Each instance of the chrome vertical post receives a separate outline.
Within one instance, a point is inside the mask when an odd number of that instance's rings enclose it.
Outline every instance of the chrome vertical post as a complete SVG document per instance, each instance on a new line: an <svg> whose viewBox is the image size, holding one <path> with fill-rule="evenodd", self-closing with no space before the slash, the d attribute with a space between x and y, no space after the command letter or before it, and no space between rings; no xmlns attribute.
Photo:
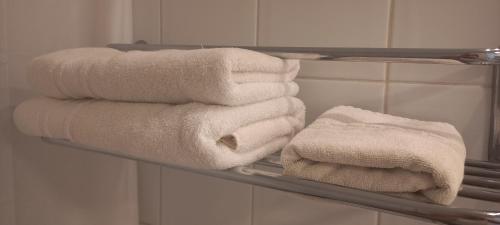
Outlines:
<svg viewBox="0 0 500 225"><path fill-rule="evenodd" d="M497 126L498 120L500 113L498 108L499 94L500 70L500 65L494 65L493 67L491 97L490 120L490 127L488 156L488 160L492 162L500 162L500 148L498 148L498 130Z"/></svg>

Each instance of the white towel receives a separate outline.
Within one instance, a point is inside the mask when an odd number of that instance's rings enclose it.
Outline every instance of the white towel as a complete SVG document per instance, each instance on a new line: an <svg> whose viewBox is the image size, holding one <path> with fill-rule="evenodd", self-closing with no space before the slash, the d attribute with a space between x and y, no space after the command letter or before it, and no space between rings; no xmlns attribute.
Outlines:
<svg viewBox="0 0 500 225"><path fill-rule="evenodd" d="M30 65L28 78L34 89L47 96L61 99L76 98L90 98L139 102L159 102L177 104L196 102L234 106L258 102L284 96L295 96L298 91L298 86L293 80L299 71L299 60L284 60L260 53L242 49L230 48L186 50L137 51L123 52L108 48L80 48L59 51L35 58Z"/></svg>
<svg viewBox="0 0 500 225"><path fill-rule="evenodd" d="M213 169L224 169L251 163L279 150L287 144L295 133L304 127L304 105L300 100L292 97L285 97L243 106L233 107L195 103L180 105L174 105L147 103L131 103L96 100L59 100L42 97L25 101L18 106L14 113L14 121L19 130L28 135L64 139L79 144L94 147L118 154L161 163L170 163L198 168Z"/></svg>
<svg viewBox="0 0 500 225"><path fill-rule="evenodd" d="M284 169L284 174L329 183L377 192L387 192L425 198L439 204L450 204L456 197L463 178L465 155L465 147L461 136L453 126L446 123L421 121L398 117L345 106L340 106L327 111L309 126L298 134L285 148L281 156Z"/></svg>

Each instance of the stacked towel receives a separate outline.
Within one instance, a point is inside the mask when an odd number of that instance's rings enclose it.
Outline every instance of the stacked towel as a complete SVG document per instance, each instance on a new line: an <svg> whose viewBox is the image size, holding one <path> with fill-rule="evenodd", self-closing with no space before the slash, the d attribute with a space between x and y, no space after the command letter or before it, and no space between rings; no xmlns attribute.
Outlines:
<svg viewBox="0 0 500 225"><path fill-rule="evenodd" d="M199 168L216 169L224 169L253 162L279 150L289 142L294 133L303 127L304 107L301 101L295 98L280 98L238 107L228 107L195 103L176 105L145 103L131 103L89 100L67 100L63 101L42 97L26 101L17 107L14 116L15 123L22 132L29 135L64 139L115 153L157 162L171 163Z"/></svg>
<svg viewBox="0 0 500 225"><path fill-rule="evenodd" d="M356 188L372 191L395 193L401 195L427 199L440 204L450 204L456 198L464 173L465 147L461 136L452 125L445 123L420 121L373 112L351 107L340 106L327 111L309 126L298 134L285 148L281 156L285 174L318 181Z"/></svg>
<svg viewBox="0 0 500 225"><path fill-rule="evenodd" d="M299 60L284 60L264 54L243 49L229 48L185 50L137 51L123 52L108 48L80 48L55 52L35 58L29 67L28 77L34 89L46 96L62 99L73 98L88 98L140 102L158 102L176 104L195 102L226 105L241 105L258 102L284 96L295 96L298 91L298 86L293 80L299 71Z"/></svg>
<svg viewBox="0 0 500 225"><path fill-rule="evenodd" d="M88 48L61 51L36 58L31 64L29 78L34 88L49 97L35 98L24 102L17 107L14 113L14 121L19 130L28 135L62 139L117 154L162 163L168 163L206 169L223 169L252 163L283 148L304 125L305 107L299 99L292 97L299 90L293 79L298 71L299 65L297 61L287 61L242 49L171 50L152 52L136 51L125 53L105 48Z"/></svg>

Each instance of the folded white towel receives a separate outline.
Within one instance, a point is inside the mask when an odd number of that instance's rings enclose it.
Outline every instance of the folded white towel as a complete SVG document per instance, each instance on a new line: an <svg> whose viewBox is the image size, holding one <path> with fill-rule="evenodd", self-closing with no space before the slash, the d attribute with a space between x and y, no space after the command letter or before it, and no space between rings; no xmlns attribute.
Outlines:
<svg viewBox="0 0 500 225"><path fill-rule="evenodd" d="M74 98L89 98L141 102L159 102L176 104L194 102L227 105L240 105L258 102L284 96L295 96L298 91L298 86L293 80L299 71L299 62L295 60L284 60L264 54L243 49L231 48L184 50L139 51L123 52L108 48L78 48L59 51L35 58L30 65L28 78L34 89L47 96L61 99Z"/></svg>
<svg viewBox="0 0 500 225"><path fill-rule="evenodd" d="M169 163L207 169L224 169L251 163L279 150L287 144L295 133L304 127L304 105L300 100L292 97L285 97L237 107L228 107L195 103L180 105L114 102L98 100L59 100L43 97L29 100L19 104L14 113L14 121L19 130L28 135L64 139L72 142L110 151L109 152L156 162Z"/></svg>
<svg viewBox="0 0 500 225"><path fill-rule="evenodd" d="M285 174L318 181L378 192L402 193L407 196L422 197L439 204L450 204L456 197L463 178L465 155L465 147L461 136L452 125L446 123L421 121L388 115L345 106L340 106L327 111L309 126L298 134L285 148L281 156Z"/></svg>

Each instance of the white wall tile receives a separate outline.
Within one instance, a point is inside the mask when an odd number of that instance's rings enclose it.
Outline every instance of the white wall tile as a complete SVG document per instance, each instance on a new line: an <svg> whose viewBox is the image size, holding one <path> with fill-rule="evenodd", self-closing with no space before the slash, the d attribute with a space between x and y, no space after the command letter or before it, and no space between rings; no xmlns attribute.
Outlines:
<svg viewBox="0 0 500 225"><path fill-rule="evenodd" d="M12 144L10 139L11 125L11 116L10 99L8 74L6 49L7 45L6 40L6 32L5 0L0 0L0 225L13 225L15 222L15 215L14 188L13 179L14 175L13 166L13 159Z"/></svg>
<svg viewBox="0 0 500 225"><path fill-rule="evenodd" d="M384 213L380 213L379 225L398 225L402 224L407 225L435 225L437 224L429 221L413 218L411 218Z"/></svg>
<svg viewBox="0 0 500 225"><path fill-rule="evenodd" d="M7 65L4 63L0 63L0 225L10 225L14 224L14 217L15 219L14 209L15 205L14 200L14 188L13 179L14 175L13 164L13 157L11 135L11 115L12 111L10 105L10 98ZM0 5L2 4L0 0Z"/></svg>
<svg viewBox="0 0 500 225"><path fill-rule="evenodd" d="M148 43L157 44L161 43L161 0L142 0L138 1L133 1L133 36L134 42L140 40L144 40Z"/></svg>
<svg viewBox="0 0 500 225"><path fill-rule="evenodd" d="M500 0L479 0L475 1L465 0L421 0L417 1L407 0L394 0L394 17L392 18L391 47L412 48L488 48L500 46L500 30L492 27L500 27L500 14L496 12L500 11ZM393 64L390 69L389 78L393 80L444 83L463 83L489 85L491 77L491 70L487 67L457 66L429 65L416 66L411 64Z"/></svg>
<svg viewBox="0 0 500 225"><path fill-rule="evenodd" d="M21 134L12 128L12 143L14 163L15 207L16 225L47 224L134 224L138 224L137 193L137 174L135 162L96 154L77 151L40 142L39 138L30 138ZM25 69L28 62L35 56L64 48L87 46L101 46L110 42L120 42L131 40L132 21L131 16L131 0L47 0L41 1L19 0L6 0L6 13L0 13L7 20L6 38L1 38L8 43L7 61L9 78L8 82L11 106L34 95L25 79Z"/></svg>
<svg viewBox="0 0 500 225"><path fill-rule="evenodd" d="M214 0L210 1L200 0L162 0L162 23L163 43L172 44L216 45L255 45L256 15L256 1L252 0L241 0L237 1L227 0Z"/></svg>
<svg viewBox="0 0 500 225"><path fill-rule="evenodd" d="M500 46L500 29L494 29L500 26L500 1L496 0L442 0L438 1L432 0L395 0L394 5L394 14L392 32L392 47L425 48L488 48Z"/></svg>
<svg viewBox="0 0 500 225"><path fill-rule="evenodd" d="M158 165L147 163L142 162L138 162L138 189L139 211L139 219L140 223L150 225L161 225L161 167Z"/></svg>
<svg viewBox="0 0 500 225"><path fill-rule="evenodd" d="M251 225L252 197L251 193L252 186L244 184L191 173L167 168L162 168L162 206L161 217L162 225L189 225L206 224L229 225Z"/></svg>
<svg viewBox="0 0 500 225"><path fill-rule="evenodd" d="M384 65L380 63L352 62L328 62L322 61L302 60L301 63L301 68L298 77L301 78L313 78L327 79L331 78L353 80L377 80L381 81L385 79L385 75Z"/></svg>
<svg viewBox="0 0 500 225"><path fill-rule="evenodd" d="M259 13L258 46L288 46L323 47L386 47L387 41L387 23L389 15L389 0L381 0L366 1L358 0L314 0L310 1L292 0L259 1ZM380 63L356 63L334 62L318 62L304 61L301 76L331 78L380 80L384 80L384 65Z"/></svg>
<svg viewBox="0 0 500 225"><path fill-rule="evenodd" d="M487 66L455 65L446 65L414 64L389 64L388 75L389 80L394 81L431 83L452 84L469 84L480 85L489 87L491 86L492 72L492 66Z"/></svg>
<svg viewBox="0 0 500 225"><path fill-rule="evenodd" d="M491 89L479 86L465 85L442 85L390 83L388 87L388 113L417 119L448 122L455 126L462 135L464 139L467 149L467 158L487 160L487 148L489 121L489 117L490 95Z"/></svg>
<svg viewBox="0 0 500 225"><path fill-rule="evenodd" d="M475 200L467 198L458 197L451 207L465 208L470 209L480 209L485 210L500 211L500 204L493 202ZM398 225L402 224L409 225L434 225L437 223L433 223L421 220L416 220L416 219L399 216L391 215L392 214L381 213L380 218L380 225Z"/></svg>
<svg viewBox="0 0 500 225"><path fill-rule="evenodd" d="M349 225L357 225L361 224L368 225L377 225L377 216L376 212L349 206L339 204L325 200L316 199L309 197L274 190L265 188L261 188L255 187L254 210L254 221L253 225L301 225L305 224L324 225L336 224Z"/></svg>
<svg viewBox="0 0 500 225"><path fill-rule="evenodd" d="M27 67L28 65L34 57L38 56L38 54L30 53L9 53L7 60L8 67L10 76L9 77L10 88L19 88L31 91L30 85L27 79Z"/></svg>
<svg viewBox="0 0 500 225"><path fill-rule="evenodd" d="M6 11L6 0L0 0L0 46L0 63L1 65L3 61L2 58L6 52L7 43L6 40L7 35L6 34L7 23L6 18L7 20Z"/></svg>
<svg viewBox="0 0 500 225"><path fill-rule="evenodd" d="M358 0L314 0L310 1L292 0L270 0L266 1L260 1L259 10L259 45L268 46L276 46L335 47L385 47L387 36L387 24L389 13L388 0L374 0L370 1Z"/></svg>
<svg viewBox="0 0 500 225"><path fill-rule="evenodd" d="M302 79L298 79L297 81L300 87L300 91L297 97L303 100L306 106L306 122L310 123L321 114L332 107L340 105L349 105L375 111L381 112L383 109L384 82L370 82L350 81L328 80Z"/></svg>
<svg viewBox="0 0 500 225"><path fill-rule="evenodd" d="M0 182L0 225L10 225L15 224L15 207L14 190L13 177L14 173L13 168L13 157L12 148L10 143L3 142L6 140L0 140ZM7 121L4 112L0 112L0 113L4 115L0 115L0 136L8 137L7 136L8 129L5 125Z"/></svg>
<svg viewBox="0 0 500 225"><path fill-rule="evenodd" d="M71 149L65 147L44 143L39 138L27 137L13 129L13 144L15 161L14 165L15 175L16 225L30 225L34 224L45 225L76 224L107 224L134 225L138 223L137 206L137 186L135 162L105 155Z"/></svg>
<svg viewBox="0 0 500 225"><path fill-rule="evenodd" d="M9 51L17 53L33 53L40 54L65 48L70 48L86 46L103 46L109 43L110 39L116 42L131 42L132 22L127 10L132 10L131 1L119 0L92 1L82 0L46 0L42 1L22 0L7 0L7 19L9 22L7 36L9 47Z"/></svg>

